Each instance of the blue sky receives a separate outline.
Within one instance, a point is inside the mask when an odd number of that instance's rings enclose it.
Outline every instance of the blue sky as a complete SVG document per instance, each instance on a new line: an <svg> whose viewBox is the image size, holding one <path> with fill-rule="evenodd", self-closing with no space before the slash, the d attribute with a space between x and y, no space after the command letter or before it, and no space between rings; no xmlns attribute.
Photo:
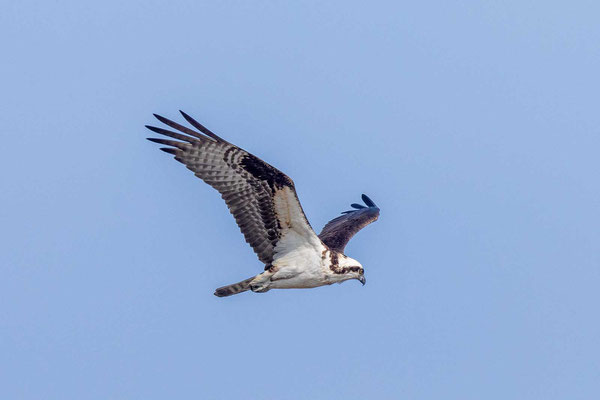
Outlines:
<svg viewBox="0 0 600 400"><path fill-rule="evenodd" d="M107 1L8 2L0 15L2 140L0 214L0 397L8 399L232 399L596 399L600 394L600 201L599 174L600 6L592 1L277 2ZM213 297L214 288L257 274L263 267L246 244L218 194L145 139L153 111L175 119L182 108L218 134L280 168L293 178L307 216L317 230L366 193L381 207L381 219L358 234L345 250L364 265L368 282L363 288L357 281L312 290L248 293L224 299Z"/></svg>

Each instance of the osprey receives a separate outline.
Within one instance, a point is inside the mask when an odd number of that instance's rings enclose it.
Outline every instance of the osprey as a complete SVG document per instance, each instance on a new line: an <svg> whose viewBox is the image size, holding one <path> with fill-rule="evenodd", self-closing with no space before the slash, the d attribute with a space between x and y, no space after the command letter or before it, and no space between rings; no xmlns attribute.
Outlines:
<svg viewBox="0 0 600 400"><path fill-rule="evenodd" d="M152 131L176 140L153 138L147 140L168 146L160 149L170 154L221 194L247 242L265 265L264 271L246 280L216 289L215 295L221 297L228 296L250 290L261 293L271 289L312 288L353 279L365 284L364 269L359 262L343 254L346 244L362 228L378 219L380 209L363 193L362 198L366 206L355 203L351 205L354 209L328 222L317 237L305 215L297 196L293 182L287 175L253 155L219 137L184 112L180 111L184 118L199 132L155 114L158 120L179 132L146 125Z"/></svg>

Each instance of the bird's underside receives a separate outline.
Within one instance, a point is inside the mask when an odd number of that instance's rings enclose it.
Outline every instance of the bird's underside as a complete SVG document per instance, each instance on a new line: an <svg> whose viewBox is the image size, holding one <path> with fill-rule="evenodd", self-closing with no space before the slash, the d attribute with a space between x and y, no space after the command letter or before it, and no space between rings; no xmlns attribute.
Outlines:
<svg viewBox="0 0 600 400"><path fill-rule="evenodd" d="M214 294L220 297L228 296L246 291L265 292L271 289L312 288L352 279L365 283L364 270L359 262L343 254L344 247L357 232L378 218L380 209L364 194L362 198L366 205L352 204L354 209L329 222L317 237L305 216L295 190L293 181L285 174L253 155L217 136L182 111L183 116L197 131L157 115L156 119L177 131L151 126L146 128L172 139L148 138L152 141L165 145L161 150L173 155L180 162L221 194L245 238L265 266L264 272L238 283L218 288Z"/></svg>

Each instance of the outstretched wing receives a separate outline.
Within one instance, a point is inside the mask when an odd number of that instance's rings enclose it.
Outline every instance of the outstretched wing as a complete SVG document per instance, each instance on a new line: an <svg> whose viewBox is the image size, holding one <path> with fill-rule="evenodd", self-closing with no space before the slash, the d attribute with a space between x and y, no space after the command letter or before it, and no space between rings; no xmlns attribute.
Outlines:
<svg viewBox="0 0 600 400"><path fill-rule="evenodd" d="M168 146L160 149L172 155L200 178L219 192L229 208L246 240L263 263L269 265L278 251L277 243L291 231L296 233L295 238L299 237L304 240L318 239L307 220L297 197L293 181L285 174L251 154L217 136L185 113L180 111L183 116L198 132L155 114L158 120L179 132L147 125L146 127L154 132L177 140L150 138L148 140Z"/></svg>
<svg viewBox="0 0 600 400"><path fill-rule="evenodd" d="M350 239L359 231L366 226L378 219L380 210L369 197L363 194L362 198L366 206L354 203L350 205L357 210L344 211L343 215L332 220L327 223L319 235L319 237L328 247L337 251L342 252Z"/></svg>

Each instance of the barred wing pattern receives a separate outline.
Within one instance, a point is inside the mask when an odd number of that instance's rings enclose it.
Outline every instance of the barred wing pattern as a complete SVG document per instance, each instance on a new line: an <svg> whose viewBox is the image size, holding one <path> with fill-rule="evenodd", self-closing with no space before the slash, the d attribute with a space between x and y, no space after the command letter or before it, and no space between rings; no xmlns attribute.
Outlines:
<svg viewBox="0 0 600 400"><path fill-rule="evenodd" d="M309 231L314 235L298 201L293 182L287 175L242 149L220 138L184 112L180 111L183 116L198 132L158 115L154 114L158 120L179 132L147 125L146 127L154 132L177 140L150 138L148 140L168 146L162 150L175 156L176 160L182 163L196 175L219 192L229 208L246 240L262 262L269 266L273 260L275 248L278 242L291 227L291 216L278 215L274 197L281 191L278 201L285 203L283 208L297 220L299 215L308 227L304 226L303 232Z"/></svg>
<svg viewBox="0 0 600 400"><path fill-rule="evenodd" d="M343 252L346 245L351 238L359 231L366 226L378 219L380 211L373 201L363 193L362 198L366 206L354 203L350 205L356 210L344 211L343 215L328 222L323 229L319 236L323 243L333 250Z"/></svg>

